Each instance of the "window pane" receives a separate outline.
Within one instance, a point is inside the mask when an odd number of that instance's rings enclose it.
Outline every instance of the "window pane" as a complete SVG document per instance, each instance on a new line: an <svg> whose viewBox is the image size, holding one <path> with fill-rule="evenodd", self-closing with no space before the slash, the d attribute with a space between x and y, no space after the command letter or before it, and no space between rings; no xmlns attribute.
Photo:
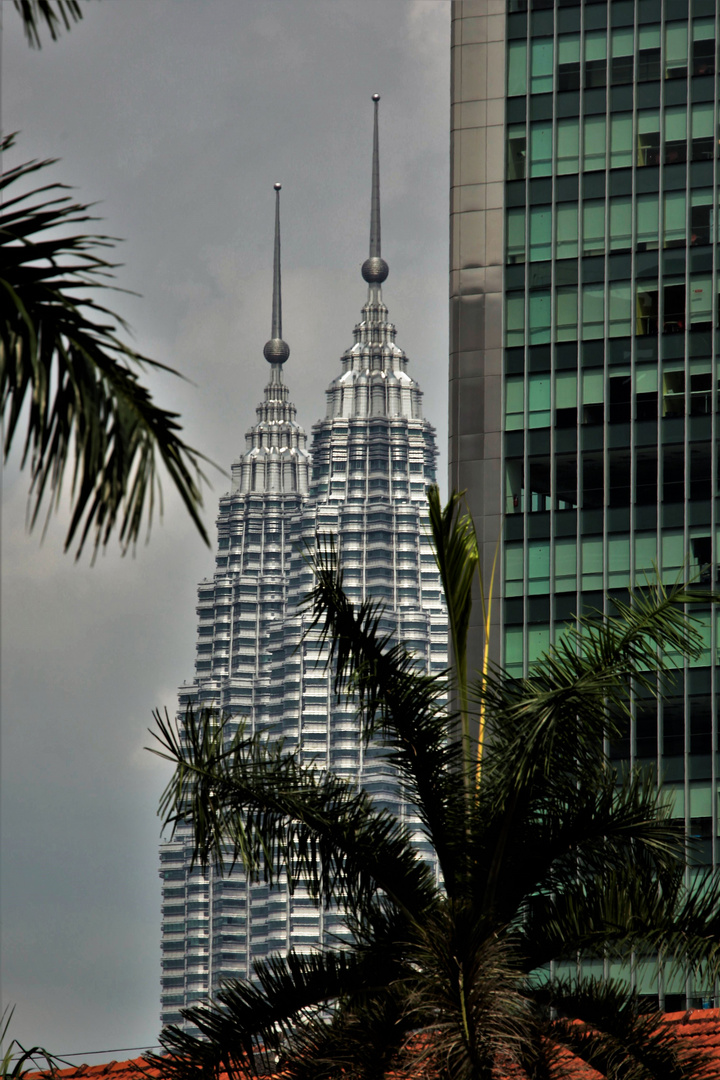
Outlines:
<svg viewBox="0 0 720 1080"><path fill-rule="evenodd" d="M682 246L685 242L686 199L684 190L679 192L666 192L664 196L664 224L663 241L665 247Z"/></svg>
<svg viewBox="0 0 720 1080"><path fill-rule="evenodd" d="M577 290L574 286L565 288L559 288L556 292L556 328L557 340L577 340L578 335ZM575 406L574 399L570 405Z"/></svg>
<svg viewBox="0 0 720 1080"><path fill-rule="evenodd" d="M709 75L714 73L715 69L716 44L715 37L715 26L713 18L695 20L693 24L692 75Z"/></svg>
<svg viewBox="0 0 720 1080"><path fill-rule="evenodd" d="M715 39L715 22L713 18L706 18L704 19L695 19L692 25L693 37L693 41Z"/></svg>
<svg viewBox="0 0 720 1080"><path fill-rule="evenodd" d="M507 298L506 307L506 344L509 346L515 346L524 344L524 296L521 294L515 295L509 294Z"/></svg>
<svg viewBox="0 0 720 1080"><path fill-rule="evenodd" d="M663 582L667 584L675 581L685 560L684 539L682 531L664 533L661 539Z"/></svg>
<svg viewBox="0 0 720 1080"><path fill-rule="evenodd" d="M549 206L530 208L530 233L529 237L530 249L530 261L537 261L548 260L551 256L551 210Z"/></svg>
<svg viewBox="0 0 720 1080"><path fill-rule="evenodd" d="M585 34L585 60L597 60L604 59L607 54L607 39L605 31L593 31Z"/></svg>
<svg viewBox="0 0 720 1080"><path fill-rule="evenodd" d="M610 199L609 214L609 250L620 250L630 248L631 244L632 218L632 206L630 198L616 198Z"/></svg>
<svg viewBox="0 0 720 1080"><path fill-rule="evenodd" d="M550 584L550 554L549 541L530 541L528 548L528 590L529 594L548 593Z"/></svg>
<svg viewBox="0 0 720 1080"><path fill-rule="evenodd" d="M601 403L604 399L604 376L602 371L584 371L582 374L582 401L584 405Z"/></svg>
<svg viewBox="0 0 720 1080"><path fill-rule="evenodd" d="M638 34L639 48L641 50L660 47L660 25L640 26Z"/></svg>
<svg viewBox="0 0 720 1080"><path fill-rule="evenodd" d="M659 207L657 194L638 196L636 201L637 227L637 244L638 250L655 250L659 244L659 226L658 221Z"/></svg>
<svg viewBox="0 0 720 1080"><path fill-rule="evenodd" d="M584 162L584 169L589 170L605 169L605 161L606 122L604 116L587 116L584 121L584 142L583 146Z"/></svg>
<svg viewBox="0 0 720 1080"><path fill-rule="evenodd" d="M510 596L523 595L523 553L522 544L507 544L505 550L505 595Z"/></svg>
<svg viewBox="0 0 720 1080"><path fill-rule="evenodd" d="M508 139L507 176L508 180L524 179L526 171L526 134L524 126L515 125L508 127Z"/></svg>
<svg viewBox="0 0 720 1080"><path fill-rule="evenodd" d="M603 577L602 573L603 563L603 546L601 538L590 538L584 537L581 542L581 561L582 583L583 589L599 589L603 587Z"/></svg>
<svg viewBox="0 0 720 1080"><path fill-rule="evenodd" d="M629 536L609 536L608 541L608 585L612 588L621 588L629 585L630 573L630 547Z"/></svg>
<svg viewBox="0 0 720 1080"><path fill-rule="evenodd" d="M506 429L511 430L521 429L524 425L523 420L524 394L524 381L522 376L513 376L506 379Z"/></svg>
<svg viewBox="0 0 720 1080"><path fill-rule="evenodd" d="M576 33L571 35L561 35L558 39L558 63L561 64L579 62L580 58L580 38Z"/></svg>
<svg viewBox="0 0 720 1080"><path fill-rule="evenodd" d="M583 340L599 338L603 337L604 305L604 293L602 285L584 285L582 291L582 336Z"/></svg>
<svg viewBox="0 0 720 1080"><path fill-rule="evenodd" d="M572 538L563 538L555 541L554 554L555 588L557 592L575 592L577 584L576 550L576 540Z"/></svg>
<svg viewBox="0 0 720 1080"><path fill-rule="evenodd" d="M536 123L531 125L530 134L530 177L550 175L551 169L552 127L550 123Z"/></svg>
<svg viewBox="0 0 720 1080"><path fill-rule="evenodd" d="M682 279L669 281L663 280L663 333L680 333L684 331L686 320L686 294L685 283Z"/></svg>
<svg viewBox="0 0 720 1080"><path fill-rule="evenodd" d="M633 29L624 27L613 30L611 36L611 82L615 85L633 81Z"/></svg>
<svg viewBox="0 0 720 1080"><path fill-rule="evenodd" d="M559 175L578 172L579 146L579 122L578 118L559 119L557 126L557 169Z"/></svg>
<svg viewBox="0 0 720 1080"><path fill-rule="evenodd" d="M552 91L553 49L553 38L533 40L531 44L531 94L540 93Z"/></svg>
<svg viewBox="0 0 720 1080"><path fill-rule="evenodd" d="M638 64L637 77L639 81L658 80L661 76L660 25L652 25L650 26L640 26L638 32Z"/></svg>
<svg viewBox="0 0 720 1080"><path fill-rule="evenodd" d="M639 365L636 370L636 391L638 394L642 393L657 392L658 386L658 370L656 366L652 365Z"/></svg>
<svg viewBox="0 0 720 1080"><path fill-rule="evenodd" d="M577 404L577 375L573 372L558 372L556 376L556 408L575 408Z"/></svg>
<svg viewBox="0 0 720 1080"><path fill-rule="evenodd" d="M692 110L692 122L693 138L701 138L705 136L712 136L712 105L709 103L702 102L697 105L693 105Z"/></svg>
<svg viewBox="0 0 720 1080"><path fill-rule="evenodd" d="M715 142L713 124L713 103L700 103L692 105L691 120L692 148L692 160L711 160L715 153Z"/></svg>
<svg viewBox="0 0 720 1080"><path fill-rule="evenodd" d="M690 282L690 322L692 327L696 329L700 328L698 324L706 324L709 330L712 316L712 296L711 277L692 275Z"/></svg>
<svg viewBox="0 0 720 1080"><path fill-rule="evenodd" d="M531 663L538 659L549 649L549 626L531 626L528 631L528 661Z"/></svg>
<svg viewBox="0 0 720 1080"><path fill-rule="evenodd" d="M685 140L687 133L687 117L686 108L683 106L678 108L667 108L665 111L665 136L666 140ZM712 118L712 106L709 111Z"/></svg>
<svg viewBox="0 0 720 1080"><path fill-rule="evenodd" d="M665 74L666 78L685 77L687 73L687 24L682 22L678 23L666 23L665 34L666 47Z"/></svg>
<svg viewBox="0 0 720 1080"><path fill-rule="evenodd" d="M528 400L529 412L528 423L531 428L545 427L550 425L550 375L530 375L528 386Z"/></svg>
<svg viewBox="0 0 720 1080"><path fill-rule="evenodd" d="M690 242L692 246L710 244L712 235L713 201L712 188L691 190L690 227Z"/></svg>
<svg viewBox="0 0 720 1080"><path fill-rule="evenodd" d="M665 110L665 163L671 163L684 162L687 158L687 109L683 106L678 108L669 108Z"/></svg>
<svg viewBox="0 0 720 1080"><path fill-rule="evenodd" d="M529 307L529 340L531 344L550 342L550 293L543 291L530 294Z"/></svg>
<svg viewBox="0 0 720 1080"><path fill-rule="evenodd" d="M635 559L636 581L642 581L646 575L651 578L653 575L653 565L657 560L657 540L655 534L636 534L635 541Z"/></svg>
<svg viewBox="0 0 720 1080"><path fill-rule="evenodd" d="M577 256L578 248L578 209L577 204L557 204L555 217L556 223L556 250L557 258L568 258Z"/></svg>
<svg viewBox="0 0 720 1080"><path fill-rule="evenodd" d="M659 110L641 110L638 114L637 164L639 167L658 166L660 159L660 127Z"/></svg>
<svg viewBox="0 0 720 1080"><path fill-rule="evenodd" d="M507 628L505 631L505 655L504 662L509 674L516 677L522 675L523 669L523 637L522 628Z"/></svg>
<svg viewBox="0 0 720 1080"><path fill-rule="evenodd" d="M605 200L593 200L583 203L583 254L597 254L604 252L605 212Z"/></svg>
<svg viewBox="0 0 720 1080"><path fill-rule="evenodd" d="M609 337L629 336L632 331L632 311L630 287L630 281L621 283L611 284L609 292Z"/></svg>
<svg viewBox="0 0 720 1080"><path fill-rule="evenodd" d="M610 140L611 153L610 164L612 168L628 167L632 166L632 113L615 115L611 117Z"/></svg>
<svg viewBox="0 0 720 1080"><path fill-rule="evenodd" d="M636 298L636 334L643 336L648 335L653 336L658 334L658 320L659 313L658 306L658 291L656 283L638 282Z"/></svg>
<svg viewBox="0 0 720 1080"><path fill-rule="evenodd" d="M522 263L525 259L525 208L510 208L507 213L507 258L509 263Z"/></svg>
<svg viewBox="0 0 720 1080"><path fill-rule="evenodd" d="M527 82L526 74L527 60L527 46L525 41L510 41L508 48L508 96L525 95Z"/></svg>
<svg viewBox="0 0 720 1080"><path fill-rule="evenodd" d="M612 30L611 39L611 56L615 57L629 55L633 53L633 31L632 27L625 27Z"/></svg>
<svg viewBox="0 0 720 1080"><path fill-rule="evenodd" d="M558 73L557 90L562 91L576 91L580 89L580 34L563 35L558 38Z"/></svg>

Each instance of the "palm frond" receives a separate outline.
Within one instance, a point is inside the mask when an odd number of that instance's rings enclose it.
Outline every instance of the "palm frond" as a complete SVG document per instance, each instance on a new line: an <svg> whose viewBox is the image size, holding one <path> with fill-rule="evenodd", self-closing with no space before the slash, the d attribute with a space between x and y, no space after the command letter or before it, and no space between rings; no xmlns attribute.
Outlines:
<svg viewBox="0 0 720 1080"><path fill-rule="evenodd" d="M217 866L220 871L240 860L252 879L260 876L272 885L283 870L291 891L302 880L315 898L329 904L333 902L361 909L380 890L398 907L414 912L434 902L437 891L432 873L413 848L406 828L388 811L376 808L368 794L345 780L302 763L298 753L285 752L281 744L272 746L260 734L246 735L242 725L232 738L226 736L224 720L208 709L196 714L189 709L180 724L156 712L158 748L154 751L174 763L175 771L162 797L160 810L165 826L175 827L192 819L194 830L193 860Z"/></svg>
<svg viewBox="0 0 720 1080"><path fill-rule="evenodd" d="M669 813L648 772L632 771L621 784L610 770L602 770L597 777L576 775L574 783L556 792L542 793L512 820L510 834L506 839L506 817L499 814L494 822L487 815L475 847L476 861L473 873L473 889L481 897L489 884L494 884L493 874L498 867L500 881L495 885L494 901L499 911L522 911L525 897L562 896L565 888L595 887L595 878L615 871L645 878L648 883L680 871L684 865L684 836L678 823L669 819ZM497 849L501 844L503 856L497 863ZM529 937L541 938L535 926Z"/></svg>
<svg viewBox="0 0 720 1080"><path fill-rule="evenodd" d="M434 485L427 490L430 528L447 607L450 638L457 675L457 688L460 699L461 712L465 726L464 737L469 738L467 727L468 714L467 639L472 603L472 590L475 572L479 562L478 544L473 521L469 513L461 513L462 493L453 492L446 506L441 506L438 486Z"/></svg>
<svg viewBox="0 0 720 1080"><path fill-rule="evenodd" d="M66 1063L40 1046L25 1047L16 1039L6 1042L15 1009L14 1005L5 1007L0 1018L0 1080L24 1080L27 1074L42 1069L44 1075L51 1077L55 1075L60 1065Z"/></svg>
<svg viewBox="0 0 720 1080"><path fill-rule="evenodd" d="M701 1054L696 1054L681 1046L672 1027L664 1022L660 1012L640 1013L637 999L622 983L586 979L558 983L553 989L551 1000L562 1017L552 1024L549 1033L553 1042L566 1048L609 1080L709 1080L719 1075L717 1065Z"/></svg>
<svg viewBox="0 0 720 1080"><path fill-rule="evenodd" d="M20 15L28 42L31 47L42 48L40 29L43 24L48 31L53 41L59 38L62 25L66 31L70 30L73 23L79 22L84 17L78 0L13 0L14 6Z"/></svg>
<svg viewBox="0 0 720 1080"><path fill-rule="evenodd" d="M314 558L315 585L306 602L312 617L311 629L320 628L321 645L328 645L328 664L334 664L336 692L354 696L358 703L358 714L365 736L387 750L386 758L399 772L408 801L415 807L437 854L447 890L452 891L455 861L449 847L459 835L451 822L465 819L465 802L456 780L462 764L462 744L446 706L447 678L423 673L412 654L400 643L392 644L391 637L380 632L381 605L368 599L356 609L342 589L342 574L332 549L319 543Z"/></svg>
<svg viewBox="0 0 720 1080"><path fill-rule="evenodd" d="M140 378L143 368L178 373L132 349L118 335L128 329L122 319L97 301L98 290L113 288L109 280L115 267L104 254L115 245L111 237L66 231L92 220L87 204L72 202L64 186L53 182L7 200L11 186L52 165L53 161L30 161L6 172L0 185L4 200L0 218L0 408L5 424L5 457L25 426L22 466L29 466L31 478L31 527L46 504L48 516L60 501L66 471L70 473L71 518L65 542L66 551L76 540L78 557L91 536L94 550L106 545L115 530L125 550L136 542L156 511L162 516L162 492L158 467L161 462L205 542L210 543L201 517L204 456L181 440L177 415L156 405ZM13 135L2 140L3 152L13 145Z"/></svg>

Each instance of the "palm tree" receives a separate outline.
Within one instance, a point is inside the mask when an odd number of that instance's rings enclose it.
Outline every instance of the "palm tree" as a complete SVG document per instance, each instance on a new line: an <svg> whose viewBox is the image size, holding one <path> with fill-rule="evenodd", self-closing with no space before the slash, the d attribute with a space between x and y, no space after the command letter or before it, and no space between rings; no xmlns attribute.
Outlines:
<svg viewBox="0 0 720 1080"><path fill-rule="evenodd" d="M0 410L4 426L4 453L6 458L16 439L23 441L22 466L29 465L31 477L31 524L35 524L43 503L51 510L58 504L66 471L71 474L71 518L65 542L66 550L76 539L78 556L90 535L95 549L106 544L116 528L124 548L133 544L162 502L158 465L161 461L205 542L209 540L200 516L203 455L182 441L176 414L159 407L138 377L143 368L177 372L136 352L121 340L118 333L126 328L122 320L99 301L100 291L109 289L113 266L106 254L115 244L110 237L66 231L93 220L87 205L70 200L65 185L52 182L27 191L36 174L54 163L49 161L30 161L4 172L0 181ZM12 134L1 141L0 154L14 145Z"/></svg>
<svg viewBox="0 0 720 1080"><path fill-rule="evenodd" d="M607 1077L631 1080L717 1076L703 1062L683 1057L657 1015L644 1015L627 981L596 979L577 958L648 960L716 976L720 965L720 890L715 879L684 887L684 840L651 776L636 769L617 774L603 750L627 719L631 688L654 692L672 667L665 652L692 657L700 642L683 609L699 597L690 587L654 585L632 593L630 604L616 602L614 615L580 619L520 681L488 668L466 697L458 692L457 674L425 675L402 645L379 633L380 606L368 599L358 609L346 598L332 551L320 544L309 605L327 646L338 693L353 697L364 736L383 746L435 852L442 884L416 852L405 827L363 792L332 775L302 764L298 754L242 729L231 738L213 712L188 713L180 724L158 715L159 752L176 765L160 807L166 825L193 822L195 860L220 869L241 858L250 877L305 882L319 904L338 903L346 911L352 946L258 962L253 983L228 982L210 1005L184 1010L200 1037L169 1026L161 1036L164 1054L151 1058L167 1077L260 1075L281 1070L289 1078L439 1077L445 1080L482 1080L509 1075L544 1080L559 1076L571 1054ZM432 524L452 622L459 628L455 656L464 648L462 611L469 589L465 556L474 557L472 525L455 495L444 512L435 498ZM451 698L472 703L488 724L480 771L460 720L445 705L450 684Z"/></svg>

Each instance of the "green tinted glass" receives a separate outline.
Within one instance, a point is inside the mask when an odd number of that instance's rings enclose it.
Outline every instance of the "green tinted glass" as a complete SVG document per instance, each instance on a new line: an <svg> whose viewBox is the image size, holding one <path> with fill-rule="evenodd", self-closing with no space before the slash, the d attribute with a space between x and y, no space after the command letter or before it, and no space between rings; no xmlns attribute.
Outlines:
<svg viewBox="0 0 720 1080"><path fill-rule="evenodd" d="M553 42L552 38L534 40L531 44L531 93L535 94L552 91L553 52Z"/></svg>
<svg viewBox="0 0 720 1080"><path fill-rule="evenodd" d="M632 220L632 205L630 197L615 197L610 200L609 207L609 250L615 250L628 248L631 242Z"/></svg>
<svg viewBox="0 0 720 1080"><path fill-rule="evenodd" d="M529 231L530 261L548 260L551 256L551 209L549 205L530 209L530 227Z"/></svg>
<svg viewBox="0 0 720 1080"><path fill-rule="evenodd" d="M557 171L559 175L578 172L579 152L579 119L575 118L559 119L557 126Z"/></svg>
<svg viewBox="0 0 720 1080"><path fill-rule="evenodd" d="M511 41L508 46L508 76L507 80L508 88L508 96L525 95L527 87L527 79L526 75L527 63L527 46L525 41Z"/></svg>
<svg viewBox="0 0 720 1080"><path fill-rule="evenodd" d="M610 164L612 168L628 167L632 166L632 113L624 113L611 116L610 137Z"/></svg>
<svg viewBox="0 0 720 1080"><path fill-rule="evenodd" d="M584 123L583 153L584 167L587 170L605 169L606 120L604 116L585 116Z"/></svg>
<svg viewBox="0 0 720 1080"><path fill-rule="evenodd" d="M556 224L556 254L558 259L576 257L578 252L578 207L576 203L561 203L556 206L555 220Z"/></svg>

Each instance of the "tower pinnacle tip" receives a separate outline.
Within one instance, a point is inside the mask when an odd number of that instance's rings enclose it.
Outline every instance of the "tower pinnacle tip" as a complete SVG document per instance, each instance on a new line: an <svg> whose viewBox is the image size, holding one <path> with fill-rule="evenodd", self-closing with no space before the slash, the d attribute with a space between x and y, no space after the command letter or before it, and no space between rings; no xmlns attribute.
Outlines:
<svg viewBox="0 0 720 1080"><path fill-rule="evenodd" d="M387 278L389 271L387 264L381 255L380 187L379 176L379 160L378 105L380 98L380 94L372 94L374 105L373 151L372 166L371 213L369 258L362 265L361 272L364 279L368 284L380 284Z"/></svg>
<svg viewBox="0 0 720 1080"><path fill-rule="evenodd" d="M282 364L288 359L290 352L289 346L282 338L281 269L279 198L281 183L274 183L274 189L276 194L273 281L272 335L270 340L264 346L263 353L267 361L272 364Z"/></svg>

